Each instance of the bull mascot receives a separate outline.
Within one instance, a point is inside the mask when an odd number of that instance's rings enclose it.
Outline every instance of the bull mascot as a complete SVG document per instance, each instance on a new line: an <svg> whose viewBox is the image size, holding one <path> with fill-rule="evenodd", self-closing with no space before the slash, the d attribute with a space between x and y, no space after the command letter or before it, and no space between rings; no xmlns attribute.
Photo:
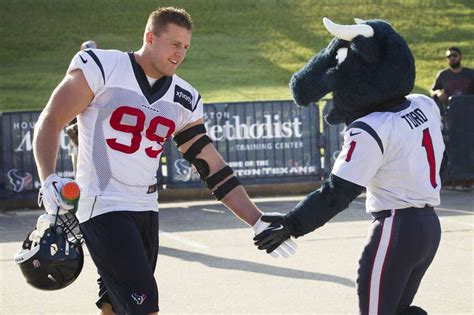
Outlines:
<svg viewBox="0 0 474 315"><path fill-rule="evenodd" d="M301 106L306 106L332 92L333 104L325 118L328 124L345 124L344 144L330 174L319 189L309 194L287 214L264 215L263 221L270 223L269 227L254 238L255 244L259 249L271 252L290 237L300 237L317 229L346 208L357 197L366 189L366 210L373 218L365 245L360 255L357 279L357 290L360 314L427 314L424 310L411 304L423 277L434 257L440 241L441 230L439 220L432 206L439 206L441 183L439 173L444 147L441 132L441 119L439 109L430 97L418 94L408 94L413 90L415 79L415 60L406 42L387 21L379 20L365 20L355 19L356 25L339 25L324 17L323 22L326 28L335 38L300 70L292 76L290 86L295 102Z"/></svg>

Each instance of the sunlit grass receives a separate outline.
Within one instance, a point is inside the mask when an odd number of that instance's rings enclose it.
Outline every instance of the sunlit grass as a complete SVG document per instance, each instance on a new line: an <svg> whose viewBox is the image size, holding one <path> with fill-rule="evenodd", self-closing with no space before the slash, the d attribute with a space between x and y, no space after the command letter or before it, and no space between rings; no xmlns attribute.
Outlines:
<svg viewBox="0 0 474 315"><path fill-rule="evenodd" d="M43 107L53 89L61 79L70 61L82 41L92 38L98 41L102 48L111 48L129 51L140 49L146 16L158 5L164 6L171 5L185 7L193 17L195 25L191 47L186 61L179 70L179 74L198 89L206 102L222 102L289 99L288 81L292 74L297 70L314 54L327 45L331 37L322 25L322 17L326 16L339 23L352 23L354 16L365 19L376 18L386 19L406 38L416 58L417 78L414 93L428 93L437 72L445 67L444 50L451 45L458 45L464 51L464 64L470 66L474 44L474 22L474 2L470 0L458 1L435 0L429 1L402 0L392 1L268 0L238 0L138 1L114 0L109 1L35 0L0 0L0 32L1 38L0 61L0 110L39 109Z"/></svg>

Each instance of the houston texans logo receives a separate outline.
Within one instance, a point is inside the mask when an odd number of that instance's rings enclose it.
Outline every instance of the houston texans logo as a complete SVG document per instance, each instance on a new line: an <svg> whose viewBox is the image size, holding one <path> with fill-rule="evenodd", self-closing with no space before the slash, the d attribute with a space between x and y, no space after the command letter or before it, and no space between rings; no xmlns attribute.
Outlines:
<svg viewBox="0 0 474 315"><path fill-rule="evenodd" d="M12 186L12 190L16 192L20 192L24 190L25 189L31 189L32 187L32 180L33 178L31 174L26 172L23 176L19 174L18 170L16 169L12 169L8 171L7 175L9 179L9 181Z"/></svg>
<svg viewBox="0 0 474 315"><path fill-rule="evenodd" d="M192 176L192 171L193 173L192 167L190 163L183 159L177 159L174 164L176 175L176 179L182 181L187 181L191 180Z"/></svg>
<svg viewBox="0 0 474 315"><path fill-rule="evenodd" d="M132 293L131 296L137 304L138 305L144 304L143 303L146 298L146 295L144 294L142 294Z"/></svg>

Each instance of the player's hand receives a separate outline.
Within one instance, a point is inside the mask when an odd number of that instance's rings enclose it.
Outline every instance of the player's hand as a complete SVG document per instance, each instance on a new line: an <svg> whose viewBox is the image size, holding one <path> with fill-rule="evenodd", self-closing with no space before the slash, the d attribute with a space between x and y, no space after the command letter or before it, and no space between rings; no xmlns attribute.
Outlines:
<svg viewBox="0 0 474 315"><path fill-rule="evenodd" d="M275 213L266 213L260 217L253 227L256 235L254 238L255 244L259 249L264 250L273 257L276 258L283 257L287 258L291 255L295 254L297 246L295 242L291 240L290 235L277 244L273 243L271 247L260 248L257 244L257 240L263 235L267 235L266 231L268 231L268 229L272 229L272 225L274 221L279 221L283 219L283 214L274 212Z"/></svg>
<svg viewBox="0 0 474 315"><path fill-rule="evenodd" d="M266 250L266 252L270 254L275 251L281 248L286 251L285 252L293 254L296 248L296 245L292 239L291 241L291 232L289 224L284 217L284 215L279 213L265 213L260 219L262 221L267 223L267 227L260 233L259 233L254 237L255 245L261 250Z"/></svg>
<svg viewBox="0 0 474 315"><path fill-rule="evenodd" d="M53 173L47 177L43 183L38 196L38 204L40 207L43 206L47 213L54 215L65 214L70 210L74 209L74 205L72 205L64 201L61 196L61 188L69 182L72 182L72 180L67 178L62 178L57 175Z"/></svg>

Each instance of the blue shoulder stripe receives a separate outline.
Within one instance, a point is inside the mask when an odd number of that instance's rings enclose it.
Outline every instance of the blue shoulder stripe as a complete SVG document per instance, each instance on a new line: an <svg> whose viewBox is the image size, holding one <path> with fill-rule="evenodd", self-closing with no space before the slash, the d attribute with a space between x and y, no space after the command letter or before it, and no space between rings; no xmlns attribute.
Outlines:
<svg viewBox="0 0 474 315"><path fill-rule="evenodd" d="M101 63L96 54L89 49L88 49L84 51L89 54L98 66L101 72L103 79L105 85L105 74Z"/></svg>
<svg viewBox="0 0 474 315"><path fill-rule="evenodd" d="M193 112L195 110L198 104L201 99L201 95L199 93L198 98L193 109Z"/></svg>
<svg viewBox="0 0 474 315"><path fill-rule="evenodd" d="M370 135L374 138L378 145L383 155L384 151L384 150L382 142L380 138L374 129L366 123L361 121L354 121L348 128L348 130L352 128L358 128L364 130Z"/></svg>

